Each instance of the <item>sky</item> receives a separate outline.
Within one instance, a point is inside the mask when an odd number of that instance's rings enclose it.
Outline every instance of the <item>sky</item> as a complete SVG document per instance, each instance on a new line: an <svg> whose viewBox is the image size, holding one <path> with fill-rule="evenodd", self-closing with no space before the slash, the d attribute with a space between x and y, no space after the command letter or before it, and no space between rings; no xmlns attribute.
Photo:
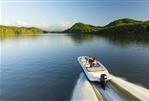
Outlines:
<svg viewBox="0 0 149 101"><path fill-rule="evenodd" d="M0 0L0 10L1 16L0 25L4 25L23 26L29 26L27 27L33 26L48 29L48 28L52 30L57 29L64 29L68 28L77 22L82 22L91 24L99 26L103 26L114 20L124 18L130 18L140 20L149 20L149 12L148 14L149 6L149 0Z"/></svg>

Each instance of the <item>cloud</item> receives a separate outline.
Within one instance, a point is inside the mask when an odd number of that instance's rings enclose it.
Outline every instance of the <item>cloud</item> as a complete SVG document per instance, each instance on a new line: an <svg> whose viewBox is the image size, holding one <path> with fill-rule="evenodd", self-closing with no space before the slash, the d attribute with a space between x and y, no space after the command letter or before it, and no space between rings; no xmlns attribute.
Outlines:
<svg viewBox="0 0 149 101"><path fill-rule="evenodd" d="M46 23L43 23L40 25L46 28L50 26Z"/></svg>
<svg viewBox="0 0 149 101"><path fill-rule="evenodd" d="M7 26L12 25L9 21L8 19L5 19L0 21L0 25L6 25Z"/></svg>
<svg viewBox="0 0 149 101"><path fill-rule="evenodd" d="M63 20L63 21L60 22L59 25L60 26L63 28L67 28L71 26L72 26L73 23L72 22Z"/></svg>
<svg viewBox="0 0 149 101"><path fill-rule="evenodd" d="M63 20L57 23L53 24L45 22L37 23L39 24L35 24L27 23L29 22L22 20L18 20L13 22L11 21L10 23L10 21L6 19L2 21L1 22L0 24L3 25L10 26L14 26L23 27L21 26L27 27L31 27L32 26L40 28L47 30L49 30L56 31L54 30L59 31L61 31L67 29L73 25L74 24L70 21Z"/></svg>
<svg viewBox="0 0 149 101"><path fill-rule="evenodd" d="M25 21L21 20L14 21L10 21L7 19L5 19L0 22L1 25L12 26L16 26L20 27L23 26L30 27L32 25L30 24Z"/></svg>
<svg viewBox="0 0 149 101"><path fill-rule="evenodd" d="M17 26L24 26L29 27L31 25L25 21L21 20L17 20L16 23Z"/></svg>
<svg viewBox="0 0 149 101"><path fill-rule="evenodd" d="M43 22L37 26L39 27L46 30L55 31L61 31L66 29L72 26L73 23L69 21L63 20L59 22L54 24L48 24L50 23Z"/></svg>

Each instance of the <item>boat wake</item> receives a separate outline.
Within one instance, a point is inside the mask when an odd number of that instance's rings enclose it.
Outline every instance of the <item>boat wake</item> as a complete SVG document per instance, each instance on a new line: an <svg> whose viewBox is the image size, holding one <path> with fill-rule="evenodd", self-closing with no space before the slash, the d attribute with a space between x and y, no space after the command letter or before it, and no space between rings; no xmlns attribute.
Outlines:
<svg viewBox="0 0 149 101"><path fill-rule="evenodd" d="M122 78L111 75L112 77L112 82L116 84L131 94L137 98L143 101L149 101L149 89L143 87L139 85L129 82Z"/></svg>
<svg viewBox="0 0 149 101"><path fill-rule="evenodd" d="M94 101L98 101L99 98L97 97L97 93L95 93L95 91L96 91L100 92L98 94L100 94L102 95L104 100L107 101L124 101L135 100L149 101L149 91L148 89L135 84L129 82L119 77L118 77L111 75L112 77L112 82L109 82L105 90L103 89L99 83L89 83L86 77L83 73L81 73L79 78L74 88L74 89L71 101L90 101L90 100ZM123 89L120 90L120 88L119 90L117 86L118 86ZM133 95L133 97L127 96L131 94ZM125 90L124 93L122 90Z"/></svg>
<svg viewBox="0 0 149 101"><path fill-rule="evenodd" d="M100 87L102 86L97 83L93 83L93 85L98 92L103 96L103 100L106 101L127 101L131 100L127 97L114 86L110 83L107 84L105 89L104 89Z"/></svg>
<svg viewBox="0 0 149 101"><path fill-rule="evenodd" d="M98 101L98 99L91 85L88 81L83 73L81 73L79 78L74 88L74 89L71 101Z"/></svg>

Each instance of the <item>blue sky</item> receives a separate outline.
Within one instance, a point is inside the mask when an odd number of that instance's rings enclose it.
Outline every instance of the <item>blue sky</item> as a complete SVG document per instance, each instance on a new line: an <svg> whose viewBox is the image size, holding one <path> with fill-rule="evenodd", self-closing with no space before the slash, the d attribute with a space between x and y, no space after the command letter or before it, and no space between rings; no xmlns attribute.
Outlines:
<svg viewBox="0 0 149 101"><path fill-rule="evenodd" d="M64 29L71 26L73 24L77 22L81 22L88 23L96 25L105 25L114 20L122 18L131 18L141 20L149 20L149 12L148 14L149 6L149 0L2 0L1 3L1 24L9 25L24 26L35 26L39 27L46 28L50 27L54 29Z"/></svg>

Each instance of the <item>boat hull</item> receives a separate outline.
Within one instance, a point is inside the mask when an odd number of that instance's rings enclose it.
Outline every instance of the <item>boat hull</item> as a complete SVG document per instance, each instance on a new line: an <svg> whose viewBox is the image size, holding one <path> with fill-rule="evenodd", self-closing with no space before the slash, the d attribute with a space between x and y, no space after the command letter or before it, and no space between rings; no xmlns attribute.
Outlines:
<svg viewBox="0 0 149 101"><path fill-rule="evenodd" d="M79 58L78 56L78 61L80 64L83 71L87 77L88 80L94 82L101 82L101 76L102 74L106 74L108 76L107 80L108 80L112 79L109 77L109 74L106 68L99 62L99 64L100 64L103 69L104 67L104 71L94 72L89 72L87 69L85 64L86 64L82 59L82 58L87 57L89 56L80 56Z"/></svg>

